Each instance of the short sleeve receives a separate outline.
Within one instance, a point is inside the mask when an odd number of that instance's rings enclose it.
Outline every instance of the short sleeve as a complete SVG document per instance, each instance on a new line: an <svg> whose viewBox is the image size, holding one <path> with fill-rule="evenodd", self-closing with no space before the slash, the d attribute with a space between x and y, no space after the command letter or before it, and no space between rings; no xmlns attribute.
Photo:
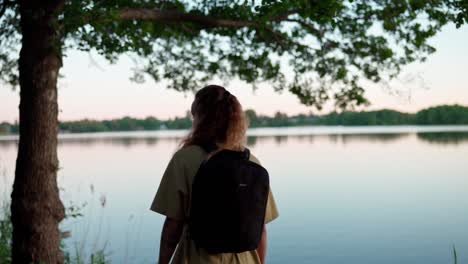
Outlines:
<svg viewBox="0 0 468 264"><path fill-rule="evenodd" d="M170 161L163 175L158 189L150 208L153 211L161 214L173 219L183 220L187 211L189 200L187 187L184 167L182 162L177 159L177 155L174 155Z"/></svg>
<svg viewBox="0 0 468 264"><path fill-rule="evenodd" d="M272 221L278 217L279 215L278 209L277 208L276 203L274 199L273 194L270 187L270 189L267 204L267 206L265 216L265 224L266 224Z"/></svg>

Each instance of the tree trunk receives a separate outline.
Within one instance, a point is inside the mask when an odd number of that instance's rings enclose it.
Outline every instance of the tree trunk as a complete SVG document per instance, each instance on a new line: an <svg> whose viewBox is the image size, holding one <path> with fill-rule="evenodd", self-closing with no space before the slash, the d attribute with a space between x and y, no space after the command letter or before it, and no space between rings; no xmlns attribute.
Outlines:
<svg viewBox="0 0 468 264"><path fill-rule="evenodd" d="M58 16L62 11L64 4L64 0L46 1L24 0L19 2L21 18L22 44L19 62L20 86L20 111L19 144L11 206L13 230L13 244L12 253L13 263L63 263L63 255L60 249L59 223L64 217L64 208L60 200L56 177L58 168L57 147L58 120L57 89L56 85L58 73L61 66L61 49L62 41L59 26Z"/></svg>

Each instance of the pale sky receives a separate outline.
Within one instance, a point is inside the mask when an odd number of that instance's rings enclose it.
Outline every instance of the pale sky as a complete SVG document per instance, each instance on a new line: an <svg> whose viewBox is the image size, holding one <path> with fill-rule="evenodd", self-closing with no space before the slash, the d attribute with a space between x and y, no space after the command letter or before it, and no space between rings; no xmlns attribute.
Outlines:
<svg viewBox="0 0 468 264"><path fill-rule="evenodd" d="M59 81L59 120L74 120L86 118L95 119L105 119L129 116L140 118L151 116L163 119L184 115L189 108L193 97L192 93L181 93L166 89L163 83L156 83L148 78L147 82L143 84L132 83L129 79L133 62L124 56L116 65L110 65L103 59L96 55L76 51L67 53L61 73L66 77ZM468 25L457 30L452 24L444 28L431 42L438 50L424 63L418 63L407 66L398 79L389 84L390 93L384 84L366 83L366 93L372 104L368 109L390 108L402 111L413 112L429 106L444 104L457 104L468 105ZM266 83L254 92L248 85L238 81L231 81L226 88L236 95L245 109L251 108L262 114L272 115L277 111L285 112L289 114L306 113L314 109L301 105L296 97L285 91L278 95ZM19 93L3 86L0 89L0 122L5 121L12 122L18 118ZM396 91L401 95L395 95Z"/></svg>

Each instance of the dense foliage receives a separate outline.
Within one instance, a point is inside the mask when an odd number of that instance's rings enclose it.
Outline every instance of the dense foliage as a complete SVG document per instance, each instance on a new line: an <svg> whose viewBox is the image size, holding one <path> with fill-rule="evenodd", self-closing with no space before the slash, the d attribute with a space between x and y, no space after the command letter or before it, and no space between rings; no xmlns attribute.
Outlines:
<svg viewBox="0 0 468 264"><path fill-rule="evenodd" d="M363 126L372 125L449 125L468 124L468 107L457 105L443 105L424 109L414 114L410 113L405 113L387 109L374 111L350 112L346 111L341 113L333 112L326 115L301 114L290 116L284 113L278 112L273 116L258 115L253 109L246 110L246 114L249 120L250 127L276 127L291 126L324 125ZM62 122L58 125L61 131L67 133L97 132L120 131L153 130L178 129L187 129L191 127L191 119L189 115L185 117L178 117L167 120L161 120L154 117L149 117L141 119L126 117L120 119L106 120L101 121L85 119L86 120ZM18 128L17 124L2 123L0 126L9 127L9 132L16 133Z"/></svg>
<svg viewBox="0 0 468 264"><path fill-rule="evenodd" d="M149 1L116 0L110 1L86 0L82 1L65 1L64 13L59 15L58 29L61 33L64 56L69 50L96 51L109 61L114 62L124 53L135 59L135 74L131 79L141 83L148 75L157 81L165 81L168 87L181 91L198 89L211 79L229 80L236 77L255 86L259 82L269 82L278 90L286 90L298 96L302 103L320 108L327 101L332 100L340 107L367 103L360 78L377 82L394 78L404 65L424 59L436 50L427 41L445 25L452 22L458 27L466 23L468 15L468 0L339 0L237 1L193 1L183 0ZM14 85L18 83L16 62L19 44L19 18L17 1L3 0L0 4L0 81Z"/></svg>

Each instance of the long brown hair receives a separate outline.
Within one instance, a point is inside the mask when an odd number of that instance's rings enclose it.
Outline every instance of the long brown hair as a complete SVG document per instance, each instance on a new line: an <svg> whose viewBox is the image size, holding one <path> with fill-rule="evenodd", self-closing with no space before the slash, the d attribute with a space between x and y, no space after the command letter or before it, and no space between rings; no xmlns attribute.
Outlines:
<svg viewBox="0 0 468 264"><path fill-rule="evenodd" d="M203 145L216 143L219 147L235 150L243 150L246 139L247 122L242 107L236 97L228 92L224 87L216 85L210 85L201 89L196 93L194 101L191 108L191 112L194 118L192 129L186 138L182 142L182 147L193 145Z"/></svg>

